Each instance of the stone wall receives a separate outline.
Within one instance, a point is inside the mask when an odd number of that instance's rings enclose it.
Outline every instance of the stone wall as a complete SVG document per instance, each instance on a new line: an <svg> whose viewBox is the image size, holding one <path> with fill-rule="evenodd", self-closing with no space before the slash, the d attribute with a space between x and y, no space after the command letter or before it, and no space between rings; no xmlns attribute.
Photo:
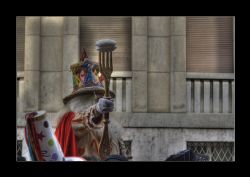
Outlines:
<svg viewBox="0 0 250 177"><path fill-rule="evenodd" d="M49 112L58 112L62 106L62 98L72 92L73 85L72 84L72 76L70 70L70 65L79 61L79 17L26 17L25 32L25 51L24 90L24 112L39 110L43 109Z"/></svg>
<svg viewBox="0 0 250 177"><path fill-rule="evenodd" d="M186 17L132 17L132 61L133 83L133 112L186 112Z"/></svg>
<svg viewBox="0 0 250 177"><path fill-rule="evenodd" d="M24 69L25 70L24 75L24 99L23 110L26 111L30 111L37 110L39 109L40 87L40 47L41 49L40 43L41 43L40 39L40 35L41 17L26 17L25 24L25 42Z"/></svg>
<svg viewBox="0 0 250 177"><path fill-rule="evenodd" d="M131 149L132 160L137 161L163 161L169 156L178 152L186 149L186 141L205 141L218 142L216 141L223 142L227 141L230 142L234 142L234 129L202 129L168 128L125 128L123 135L123 139L128 140L132 140L132 144Z"/></svg>
<svg viewBox="0 0 250 177"><path fill-rule="evenodd" d="M186 141L200 141L223 142L234 142L234 129L188 129L182 128L184 129L176 128L127 128L125 129L121 129L122 138L125 140L132 140L131 151L132 161L163 161L169 156L178 152L186 149ZM18 136L17 139L23 141L22 155L27 159L25 160L30 160L30 158L27 145L24 138L24 128L18 128L17 131Z"/></svg>
<svg viewBox="0 0 250 177"><path fill-rule="evenodd" d="M147 112L147 101L148 99L147 94L148 90L147 85L148 78L147 71L148 59L147 61L148 55L148 31L147 27L148 23L147 21L147 17L132 17L132 111L135 112Z"/></svg>

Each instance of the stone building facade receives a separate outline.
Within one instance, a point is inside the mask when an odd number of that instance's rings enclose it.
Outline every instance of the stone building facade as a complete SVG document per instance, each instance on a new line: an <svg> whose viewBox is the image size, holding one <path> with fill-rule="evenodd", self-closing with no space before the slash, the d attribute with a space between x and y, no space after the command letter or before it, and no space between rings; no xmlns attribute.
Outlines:
<svg viewBox="0 0 250 177"><path fill-rule="evenodd" d="M204 71L194 72L187 69L189 58L189 40L188 17L182 16L137 16L132 17L104 17L100 21L119 21L124 18L125 27L117 25L113 25L114 40L118 39L117 47L123 46L121 50L127 51L128 58L117 66L121 70L115 70L112 75L111 88L116 94L115 105L115 110L110 117L117 120L122 126L121 132L123 138L128 146L128 153L133 161L164 161L168 156L188 148L193 148L196 152L209 154L211 161L235 161L234 148L235 135L234 122L235 118L234 109L234 69L225 72L219 69L215 72ZM19 54L23 56L23 62L17 62L23 64L23 69L17 69L17 139L22 147L22 153L28 160L27 147L24 142L23 129L25 122L23 116L27 111L46 110L50 121L55 126L56 122L55 118L63 104L62 98L73 91L72 76L69 68L71 64L78 62L82 42L84 30L83 23L89 18L76 16L68 17L59 17L27 16L25 17L17 17L17 31L21 32L16 36L23 44L23 53L21 47L17 47ZM232 59L230 68L234 68L234 17L231 17L231 47ZM97 35L92 37L95 44L95 37L111 38L108 36ZM130 65L122 68L126 60ZM124 28L129 31L118 33ZM90 52L93 58L97 59L94 54ZM123 56L122 51L118 51L119 55ZM119 35L124 36L124 41Z"/></svg>

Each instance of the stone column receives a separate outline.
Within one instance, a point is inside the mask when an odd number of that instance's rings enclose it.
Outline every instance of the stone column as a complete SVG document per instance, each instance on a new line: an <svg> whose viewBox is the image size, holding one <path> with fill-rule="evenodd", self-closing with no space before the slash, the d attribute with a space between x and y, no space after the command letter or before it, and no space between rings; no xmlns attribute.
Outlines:
<svg viewBox="0 0 250 177"><path fill-rule="evenodd" d="M233 67L234 79L235 77L235 15L233 18ZM235 113L235 86L234 82L236 81L232 81L232 113Z"/></svg>
<svg viewBox="0 0 250 177"><path fill-rule="evenodd" d="M80 46L79 42L80 38L79 33L79 18L81 17L64 17L64 27L63 46L63 71L62 88L62 97L64 97L72 93L73 89L72 73L70 71L70 65L79 62L80 54L79 46Z"/></svg>
<svg viewBox="0 0 250 177"><path fill-rule="evenodd" d="M62 82L63 48L63 37L64 17L41 17L41 51L40 74L41 78L40 89L40 109L46 110L48 112L58 112L62 105Z"/></svg>
<svg viewBox="0 0 250 177"><path fill-rule="evenodd" d="M24 64L24 96L23 111L25 112L34 111L39 109L39 103L40 71L40 26L41 18L39 17L26 17L25 22L25 43Z"/></svg>
<svg viewBox="0 0 250 177"><path fill-rule="evenodd" d="M171 43L170 52L171 67L170 71L170 81L171 85L170 90L170 112L186 112L187 107L186 94L186 17L171 17L171 34L170 39Z"/></svg>
<svg viewBox="0 0 250 177"><path fill-rule="evenodd" d="M147 17L132 17L132 111L135 112L147 112L147 52L147 40L148 42L147 33Z"/></svg>
<svg viewBox="0 0 250 177"><path fill-rule="evenodd" d="M133 112L186 112L186 17L169 17L166 16L162 17L132 17L132 67L133 73L132 88L133 102Z"/></svg>
<svg viewBox="0 0 250 177"><path fill-rule="evenodd" d="M148 112L169 112L170 108L169 107L170 75L170 21L170 17L148 17L148 101Z"/></svg>

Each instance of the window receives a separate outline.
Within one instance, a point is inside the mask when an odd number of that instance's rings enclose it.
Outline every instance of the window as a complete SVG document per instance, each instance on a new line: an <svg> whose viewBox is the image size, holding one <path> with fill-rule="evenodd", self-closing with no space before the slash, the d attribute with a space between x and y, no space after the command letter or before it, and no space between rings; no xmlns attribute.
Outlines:
<svg viewBox="0 0 250 177"><path fill-rule="evenodd" d="M25 17L23 16L17 16L16 19L16 70L19 71L23 71L24 69L24 49L25 33Z"/></svg>
<svg viewBox="0 0 250 177"><path fill-rule="evenodd" d="M217 73L233 73L233 17L227 16L214 16L210 17L204 16L193 16L191 17L187 17L187 24L186 28L187 32L187 38L186 42L187 52L187 72L194 72Z"/></svg>
<svg viewBox="0 0 250 177"><path fill-rule="evenodd" d="M210 157L210 161L233 161L234 157L234 143L232 142L187 142L187 149L191 149L192 150L196 153L208 155Z"/></svg>
<svg viewBox="0 0 250 177"><path fill-rule="evenodd" d="M89 58L93 59L94 61L98 62L98 51L96 50L95 43L98 39L109 38L115 40L117 43L117 49L113 53L113 66L114 70L119 71L131 71L131 17L120 16L84 16L80 18L80 49L85 48L86 51Z"/></svg>

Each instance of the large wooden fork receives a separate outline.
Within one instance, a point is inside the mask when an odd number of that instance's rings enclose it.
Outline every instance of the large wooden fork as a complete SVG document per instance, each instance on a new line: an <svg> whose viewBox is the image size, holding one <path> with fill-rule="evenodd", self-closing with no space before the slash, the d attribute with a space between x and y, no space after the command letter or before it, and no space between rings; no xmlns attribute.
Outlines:
<svg viewBox="0 0 250 177"><path fill-rule="evenodd" d="M104 77L105 87L105 89L104 98L111 99L110 93L109 90L111 75L113 71L112 55L112 51L116 48L115 44L116 45L115 41L109 40L110 39L106 39L98 41L97 40L96 46L97 44L97 50L99 50L99 70ZM108 128L109 118L109 113L104 113L103 116L104 128L103 133L99 146L99 154L101 158L101 159L105 159L111 152L111 146L110 141Z"/></svg>

